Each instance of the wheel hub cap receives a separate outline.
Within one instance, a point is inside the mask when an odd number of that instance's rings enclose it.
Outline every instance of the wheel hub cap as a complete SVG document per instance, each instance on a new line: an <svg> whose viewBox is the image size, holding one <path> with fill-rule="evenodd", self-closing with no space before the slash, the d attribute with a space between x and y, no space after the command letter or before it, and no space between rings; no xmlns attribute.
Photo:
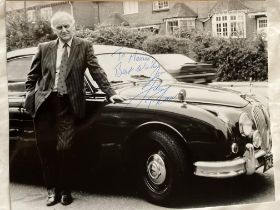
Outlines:
<svg viewBox="0 0 280 210"><path fill-rule="evenodd" d="M166 170L164 162L161 156L157 154L153 154L148 158L147 165L147 172L150 179L154 184L161 184L165 181L166 177Z"/></svg>

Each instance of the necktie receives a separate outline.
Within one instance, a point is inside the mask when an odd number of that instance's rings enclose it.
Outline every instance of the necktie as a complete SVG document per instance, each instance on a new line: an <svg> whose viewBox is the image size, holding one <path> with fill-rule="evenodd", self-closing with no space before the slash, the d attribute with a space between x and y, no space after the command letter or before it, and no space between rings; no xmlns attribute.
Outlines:
<svg viewBox="0 0 280 210"><path fill-rule="evenodd" d="M57 89L58 93L63 94L67 94L67 89L65 81L66 77L66 73L68 58L68 53L67 48L68 44L66 42L63 47L64 49L64 53L63 51L61 62L60 69L58 77Z"/></svg>

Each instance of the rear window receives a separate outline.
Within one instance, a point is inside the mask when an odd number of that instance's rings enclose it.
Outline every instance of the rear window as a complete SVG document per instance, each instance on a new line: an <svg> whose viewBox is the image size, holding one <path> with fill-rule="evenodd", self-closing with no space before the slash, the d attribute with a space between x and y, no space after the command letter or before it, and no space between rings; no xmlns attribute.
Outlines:
<svg viewBox="0 0 280 210"><path fill-rule="evenodd" d="M8 81L11 82L18 82L25 81L27 76L27 74L30 70L31 63L32 59L32 56L28 56L26 57L22 57L11 60L7 62L7 73Z"/></svg>

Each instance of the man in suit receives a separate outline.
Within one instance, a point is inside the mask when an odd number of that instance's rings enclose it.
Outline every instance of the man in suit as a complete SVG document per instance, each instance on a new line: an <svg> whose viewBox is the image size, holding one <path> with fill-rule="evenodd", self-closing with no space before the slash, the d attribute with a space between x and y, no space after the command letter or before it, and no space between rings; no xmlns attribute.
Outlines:
<svg viewBox="0 0 280 210"><path fill-rule="evenodd" d="M54 32L59 36L57 40L44 43L38 45L38 50L33 59L30 71L27 76L26 86L27 94L25 104L25 108L34 118L34 123L37 145L41 161L45 183L48 191L47 206L54 205L60 201L63 205L69 205L73 200L71 194L71 150L73 143L73 138L75 131L75 124L76 120L83 117L85 113L85 101L83 92L84 86L84 72L87 67L90 73L103 92L106 93L110 101L114 103L125 100L112 89L105 73L98 63L93 51L91 43L74 36L74 18L69 14L65 12L58 12L51 18L51 25Z"/></svg>

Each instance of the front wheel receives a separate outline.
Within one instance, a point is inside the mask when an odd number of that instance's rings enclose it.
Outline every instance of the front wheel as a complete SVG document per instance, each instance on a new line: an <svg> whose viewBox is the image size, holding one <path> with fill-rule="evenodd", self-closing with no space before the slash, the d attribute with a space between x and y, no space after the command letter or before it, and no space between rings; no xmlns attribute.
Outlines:
<svg viewBox="0 0 280 210"><path fill-rule="evenodd" d="M183 149L173 137L164 132L160 131L153 131L147 135L147 138L141 144L139 156L139 163L140 185L142 190L146 196L151 202L159 204L165 204L169 203L174 195L179 192L179 188L183 185L187 168L186 155Z"/></svg>

